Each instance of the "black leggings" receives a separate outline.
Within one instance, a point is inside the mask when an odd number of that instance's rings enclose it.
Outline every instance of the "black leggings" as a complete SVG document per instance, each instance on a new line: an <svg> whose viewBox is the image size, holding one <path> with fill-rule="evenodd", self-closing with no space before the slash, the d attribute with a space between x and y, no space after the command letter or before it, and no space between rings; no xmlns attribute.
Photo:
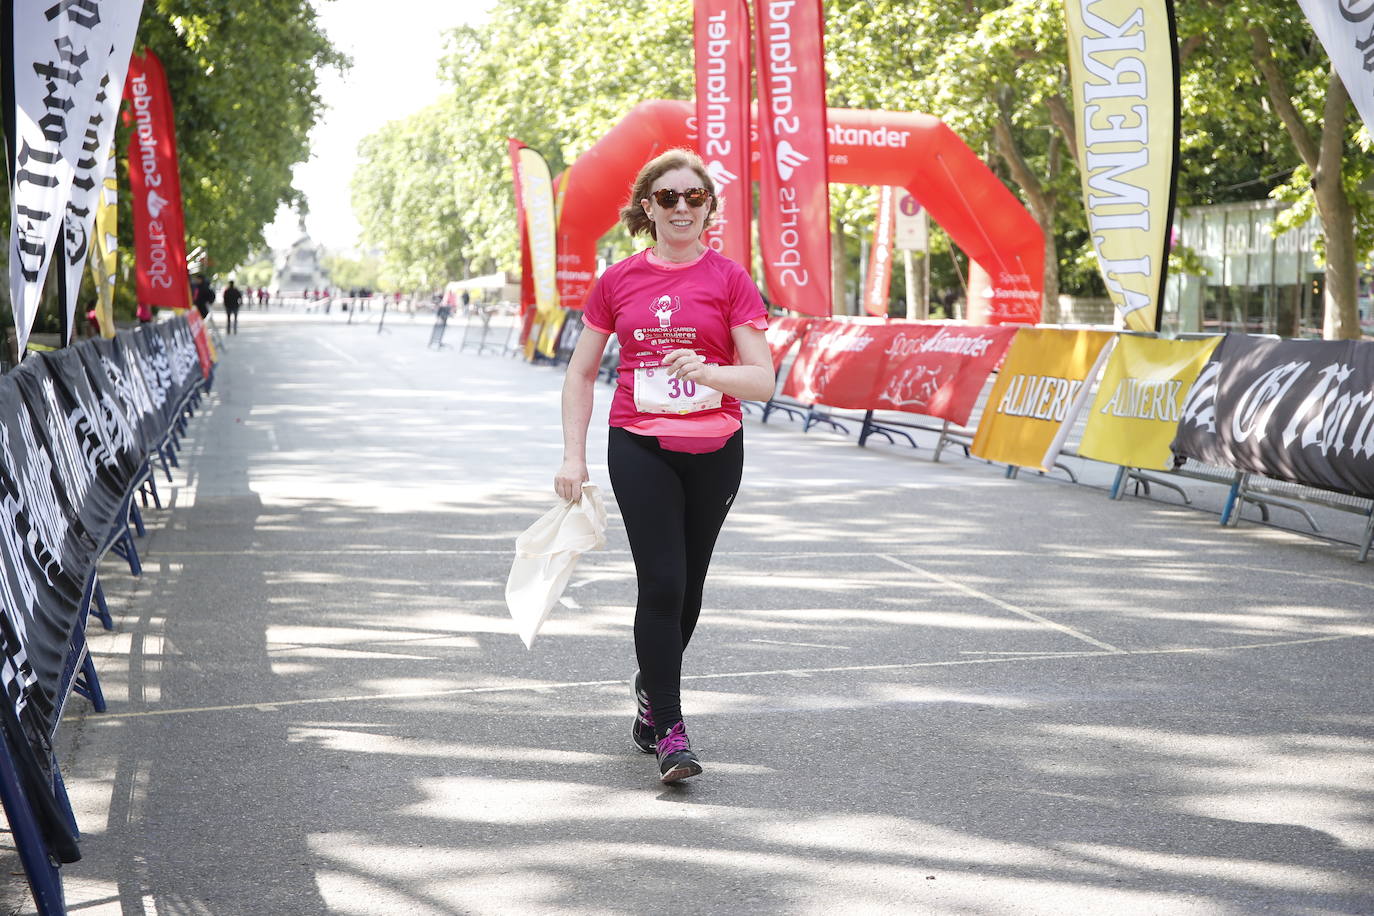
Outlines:
<svg viewBox="0 0 1374 916"><path fill-rule="evenodd" d="M612 426L608 446L609 475L628 536L637 573L638 593L634 630L637 659L659 736L682 717L680 691L682 656L700 615L704 583L717 537L742 479L743 437L741 429L719 450L698 455L662 449L655 437L638 435Z"/></svg>

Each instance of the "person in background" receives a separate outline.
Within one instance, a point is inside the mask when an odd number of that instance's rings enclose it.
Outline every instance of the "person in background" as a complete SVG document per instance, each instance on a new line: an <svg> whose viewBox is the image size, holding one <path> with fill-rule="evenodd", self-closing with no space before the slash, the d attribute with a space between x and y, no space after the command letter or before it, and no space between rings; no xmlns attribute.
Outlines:
<svg viewBox="0 0 1374 916"><path fill-rule="evenodd" d="M234 280L230 280L224 292L223 297L227 326L227 333L236 334L238 329L238 315L242 302L242 292L236 288Z"/></svg>
<svg viewBox="0 0 1374 916"><path fill-rule="evenodd" d="M608 454L609 475L630 543L638 581L633 643L639 668L631 681L637 703L631 738L641 751L656 753L660 781L670 784L703 772L687 736L680 695L683 655L701 612L705 579L716 539L742 480L743 437L739 399L767 401L774 389L773 366L764 333L767 327L765 304L746 270L703 244L700 238L716 209L714 183L700 157L678 148L652 159L638 174L620 218L632 235L647 233L656 244L612 266L598 279L585 304L583 330L569 363L562 395L563 460L553 483L559 496L576 502L587 479L586 441L600 361L612 333L621 343L616 389L611 403Z"/></svg>

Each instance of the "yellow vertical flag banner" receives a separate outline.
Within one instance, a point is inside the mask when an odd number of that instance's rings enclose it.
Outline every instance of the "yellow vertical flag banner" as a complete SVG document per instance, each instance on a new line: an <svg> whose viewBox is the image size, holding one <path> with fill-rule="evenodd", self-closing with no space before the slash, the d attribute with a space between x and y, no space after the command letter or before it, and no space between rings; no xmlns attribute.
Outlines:
<svg viewBox="0 0 1374 916"><path fill-rule="evenodd" d="M113 338L116 333L113 312L114 287L117 264L117 184L115 162L115 144L110 144L109 159L101 192L98 198L92 251L89 260L90 270L97 296L95 311L101 335L106 338Z"/></svg>
<svg viewBox="0 0 1374 916"><path fill-rule="evenodd" d="M548 345L548 329L555 324L553 317L559 306L556 279L556 215L552 181L546 161L537 151L526 147L518 150L520 166L518 171L530 248L538 320L546 332L540 335L538 350L545 356L554 357L555 333L552 345Z"/></svg>
<svg viewBox="0 0 1374 916"><path fill-rule="evenodd" d="M1077 143L1088 227L1097 261L1118 316L1128 329L1142 331L1158 330L1174 204L1179 127L1177 46L1172 0L1064 0Z"/></svg>
<svg viewBox="0 0 1374 916"><path fill-rule="evenodd" d="M1088 418L1078 454L1100 461L1132 467L1166 470L1172 467L1172 453L1170 449L1188 392L1221 338L1198 340L1166 340L1122 336L1109 360Z"/></svg>
<svg viewBox="0 0 1374 916"><path fill-rule="evenodd" d="M973 455L989 461L1049 471L1090 391L1090 382L1096 375L1114 336L1112 332L1045 328L1021 328L1012 341L982 415L971 448Z"/></svg>

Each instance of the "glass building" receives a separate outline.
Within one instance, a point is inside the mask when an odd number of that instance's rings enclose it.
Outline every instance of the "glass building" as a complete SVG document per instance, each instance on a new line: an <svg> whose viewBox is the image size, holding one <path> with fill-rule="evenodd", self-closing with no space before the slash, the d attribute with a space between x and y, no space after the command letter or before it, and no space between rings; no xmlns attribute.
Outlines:
<svg viewBox="0 0 1374 916"><path fill-rule="evenodd" d="M1323 272L1316 262L1315 246L1322 229L1316 216L1304 225L1276 237L1271 233L1275 218L1284 206L1272 200L1257 201L1180 209L1177 219L1177 242L1199 255L1205 275L1174 274L1168 279L1163 327L1166 332L1210 332L1243 331L1291 337L1321 337L1323 321ZM1360 319L1366 333L1374 333L1374 281L1369 264L1362 266L1358 290Z"/></svg>

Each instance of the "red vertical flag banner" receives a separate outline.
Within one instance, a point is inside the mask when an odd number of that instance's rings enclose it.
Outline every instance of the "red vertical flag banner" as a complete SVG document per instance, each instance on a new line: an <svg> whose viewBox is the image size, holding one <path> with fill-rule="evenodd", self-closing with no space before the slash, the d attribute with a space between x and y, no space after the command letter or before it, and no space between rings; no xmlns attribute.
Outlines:
<svg viewBox="0 0 1374 916"><path fill-rule="evenodd" d="M172 104L163 67L151 49L134 55L130 62L125 94L131 105L125 112L125 122L131 127L128 170L135 239L136 289L139 305L185 309L191 305L186 259L185 232Z"/></svg>
<svg viewBox="0 0 1374 916"><path fill-rule="evenodd" d="M526 147L522 142L513 138L508 138L508 149L512 170L518 234L521 256L520 313L522 317L532 313L536 305L531 255L526 227L526 215L522 192L521 167L519 151Z"/></svg>
<svg viewBox="0 0 1374 916"><path fill-rule="evenodd" d="M877 317L887 317L888 311L895 229L894 201L896 196L894 187L885 185L880 188L878 208L865 285L864 296L865 308L868 314Z"/></svg>
<svg viewBox="0 0 1374 916"><path fill-rule="evenodd" d="M718 213L703 237L703 243L751 270L751 227L752 207L750 113L750 30L748 9L745 0L694 0L694 24L696 119L699 151L716 186Z"/></svg>
<svg viewBox="0 0 1374 916"><path fill-rule="evenodd" d="M761 253L770 293L780 306L810 315L827 317L832 315L827 141L822 4L818 0L754 0L760 161L759 233Z"/></svg>

